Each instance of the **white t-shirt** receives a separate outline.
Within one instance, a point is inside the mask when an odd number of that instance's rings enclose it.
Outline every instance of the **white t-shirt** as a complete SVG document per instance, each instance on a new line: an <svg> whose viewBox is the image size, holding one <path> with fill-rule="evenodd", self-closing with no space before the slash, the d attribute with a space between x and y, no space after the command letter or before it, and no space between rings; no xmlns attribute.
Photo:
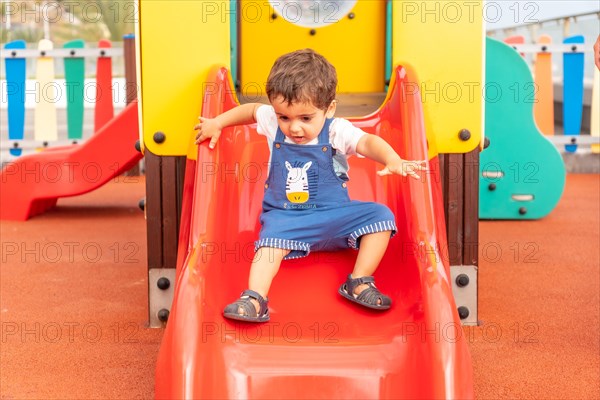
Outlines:
<svg viewBox="0 0 600 400"><path fill-rule="evenodd" d="M334 118L330 126L329 137L330 144L337 151L333 158L334 170L338 176L347 175L349 169L347 158L353 155L361 156L356 151L356 147L361 137L367 133L356 127L348 120L341 118ZM266 105L260 105L256 111L257 129L258 133L267 137L270 149L271 149L278 129L277 116L272 106ZM306 144L318 144L318 138L317 138ZM286 137L285 143L295 143Z"/></svg>

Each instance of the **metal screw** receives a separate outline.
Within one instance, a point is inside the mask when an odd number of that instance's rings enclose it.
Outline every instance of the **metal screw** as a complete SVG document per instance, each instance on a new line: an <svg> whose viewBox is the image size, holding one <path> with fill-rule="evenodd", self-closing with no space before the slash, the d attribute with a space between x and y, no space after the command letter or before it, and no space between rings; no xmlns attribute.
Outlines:
<svg viewBox="0 0 600 400"><path fill-rule="evenodd" d="M469 130L467 129L462 129L459 133L459 137L462 141L466 141L470 139L471 138L471 134Z"/></svg>
<svg viewBox="0 0 600 400"><path fill-rule="evenodd" d="M160 144L166 141L166 136L163 132L157 131L153 136L153 141L154 139L155 143Z"/></svg>
<svg viewBox="0 0 600 400"><path fill-rule="evenodd" d="M468 285L470 281L468 275L464 274L459 274L456 278L455 280L456 284L460 287L464 287Z"/></svg>
<svg viewBox="0 0 600 400"><path fill-rule="evenodd" d="M469 315L470 313L468 308L464 306L460 306L459 308L458 306L458 313L461 320L464 319L466 319Z"/></svg>
<svg viewBox="0 0 600 400"><path fill-rule="evenodd" d="M165 309L162 309L158 311L157 315L159 320L163 322L167 322L169 317L169 310Z"/></svg>

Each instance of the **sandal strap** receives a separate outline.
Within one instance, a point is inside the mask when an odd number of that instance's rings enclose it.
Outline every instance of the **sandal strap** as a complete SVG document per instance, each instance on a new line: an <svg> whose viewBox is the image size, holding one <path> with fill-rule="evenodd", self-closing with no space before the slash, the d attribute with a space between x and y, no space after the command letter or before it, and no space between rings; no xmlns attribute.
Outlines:
<svg viewBox="0 0 600 400"><path fill-rule="evenodd" d="M357 300L364 302L368 304L376 306L378 305L383 306L388 304L388 297L384 295L375 287L372 286L362 291L357 297ZM380 301L380 304L377 303Z"/></svg>
<svg viewBox="0 0 600 400"><path fill-rule="evenodd" d="M241 309L243 310L243 315L248 317L255 318L257 315L257 311L254 305L248 297L244 299L239 299L234 302L228 306L227 305L226 311L229 311L233 313L238 313L238 310Z"/></svg>
<svg viewBox="0 0 600 400"><path fill-rule="evenodd" d="M374 277L372 276L367 276L356 278L352 278L352 274L349 274L346 282L348 293L353 294L356 287L362 284L367 284L371 287L374 287Z"/></svg>
<svg viewBox="0 0 600 400"><path fill-rule="evenodd" d="M267 311L268 299L262 298L264 297L257 292L249 289L243 291L240 297L244 297L246 296L255 300L259 303L260 310L256 310L252 303L251 303L246 299L241 299L242 302L246 302L251 305L253 310L255 314L254 317L257 314L261 316L265 314Z"/></svg>

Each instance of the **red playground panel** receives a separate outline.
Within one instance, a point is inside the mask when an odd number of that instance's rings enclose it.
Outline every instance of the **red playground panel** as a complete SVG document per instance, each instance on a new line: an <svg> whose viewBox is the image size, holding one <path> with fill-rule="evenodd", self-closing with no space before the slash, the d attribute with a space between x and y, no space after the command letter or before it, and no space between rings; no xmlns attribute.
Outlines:
<svg viewBox="0 0 600 400"><path fill-rule="evenodd" d="M142 154L135 149L135 143L139 138L137 102L132 102L117 116L107 123L87 141L80 145L75 145L52 149L20 157L4 165L0 173L0 219L24 221L55 206L58 198L79 195L94 190L132 167L142 158Z"/></svg>
<svg viewBox="0 0 600 400"><path fill-rule="evenodd" d="M269 294L271 321L264 324L233 322L222 317L222 309L246 288L254 241L258 236L262 196L269 154L266 140L257 134L255 125L226 128L215 150L209 150L207 143L200 144L197 163L189 160L185 185L176 286L174 300L158 358L156 377L156 398L281 399L285 398L396 399L473 398L472 366L466 340L463 335L451 288L438 158L429 159L431 171L420 181L399 176L378 177L375 172L382 167L369 160L352 158L349 187L351 199L384 202L394 212L399 231L391 241L385 257L375 275L378 287L393 299L391 311L379 313L364 309L342 298L336 291L353 267L356 254L353 250L336 253L312 253L309 257L284 262ZM388 141L404 159L427 160L427 147L420 97L415 88L419 87L412 73L400 67L395 71L386 102L375 114L350 120L357 126ZM209 77L211 90L206 90L202 116L213 117L237 104L227 69L215 68Z"/></svg>

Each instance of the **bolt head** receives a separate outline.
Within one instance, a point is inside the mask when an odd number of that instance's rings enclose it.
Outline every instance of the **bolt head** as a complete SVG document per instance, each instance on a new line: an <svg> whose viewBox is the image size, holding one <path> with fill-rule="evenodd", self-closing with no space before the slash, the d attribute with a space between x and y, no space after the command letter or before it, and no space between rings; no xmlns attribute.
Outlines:
<svg viewBox="0 0 600 400"><path fill-rule="evenodd" d="M459 287L464 287L468 285L470 281L469 277L465 274L460 274L456 277L455 281L456 283Z"/></svg>
<svg viewBox="0 0 600 400"><path fill-rule="evenodd" d="M469 130L467 129L462 129L459 133L459 137L462 141L466 141L470 139L471 138L471 134Z"/></svg>
<svg viewBox="0 0 600 400"><path fill-rule="evenodd" d="M164 143L166 139L166 135L162 132L158 131L153 136L153 140L158 144Z"/></svg>
<svg viewBox="0 0 600 400"><path fill-rule="evenodd" d="M485 150L488 146L489 148L490 143L491 143L489 138L487 137L485 137L484 142L484 148Z"/></svg>
<svg viewBox="0 0 600 400"><path fill-rule="evenodd" d="M165 309L162 309L158 311L157 315L159 320L163 322L167 322L169 317L169 310Z"/></svg>
<svg viewBox="0 0 600 400"><path fill-rule="evenodd" d="M162 277L158 279L157 283L157 287L162 290L167 290L170 286L170 281L169 279L165 277Z"/></svg>
<svg viewBox="0 0 600 400"><path fill-rule="evenodd" d="M459 308L458 306L458 313L461 320L468 318L468 317L470 313L468 308L464 306L460 306Z"/></svg>
<svg viewBox="0 0 600 400"><path fill-rule="evenodd" d="M519 214L521 215L525 215L527 212L527 208L525 207L520 207L519 210Z"/></svg>

